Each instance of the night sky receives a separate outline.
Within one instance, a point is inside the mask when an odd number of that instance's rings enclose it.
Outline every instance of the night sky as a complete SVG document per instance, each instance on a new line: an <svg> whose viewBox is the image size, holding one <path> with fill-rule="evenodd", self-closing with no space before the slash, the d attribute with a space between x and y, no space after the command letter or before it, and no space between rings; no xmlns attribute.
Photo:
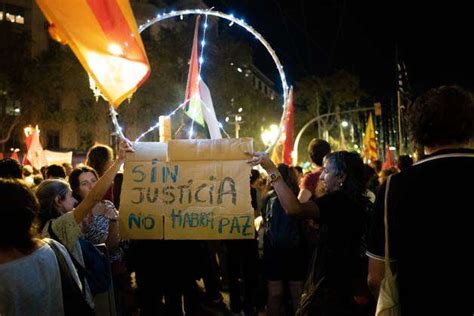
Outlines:
<svg viewBox="0 0 474 316"><path fill-rule="evenodd" d="M327 74L336 69L345 69L354 73L360 77L362 88L375 98L387 98L395 95L395 54L396 46L407 67L409 79L415 95L429 88L443 84L458 84L472 90L474 89L474 38L471 34L474 30L474 11L468 8L468 1L443 1L438 4L426 1L356 1L332 0L328 1L286 0L207 0L206 3L218 10L243 18L263 35L275 49L285 67L287 76L292 83L305 76L315 75L319 76ZM273 66L263 49L255 49L255 64L276 81ZM259 46L253 41L255 47Z"/></svg>

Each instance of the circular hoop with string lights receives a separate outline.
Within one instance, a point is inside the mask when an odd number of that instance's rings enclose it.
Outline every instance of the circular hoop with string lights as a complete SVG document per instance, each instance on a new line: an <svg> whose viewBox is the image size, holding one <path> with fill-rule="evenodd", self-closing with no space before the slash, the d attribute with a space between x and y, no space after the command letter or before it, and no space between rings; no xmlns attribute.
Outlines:
<svg viewBox="0 0 474 316"><path fill-rule="evenodd" d="M279 133L274 142L266 150L267 153L274 147L280 137L285 120L289 93L289 89L283 67L274 50L261 34L243 20L235 17L231 14L226 14L218 11L198 9L187 9L189 10L170 11L172 12L159 14L154 18L149 20L145 23L139 26L139 32L141 33L149 27L158 22L175 17L181 17L187 15L198 15L213 16L228 20L230 22L229 26L236 24L242 27L254 36L266 49L271 56L279 73L283 91L283 103L282 105L283 109L280 124ZM111 107L111 117L117 134L123 137L122 129L119 125L117 118L117 112ZM142 136L160 126L159 124L157 123L146 131ZM186 101L177 107L171 115L183 107L186 103ZM204 26L205 29L207 27L207 23Z"/></svg>

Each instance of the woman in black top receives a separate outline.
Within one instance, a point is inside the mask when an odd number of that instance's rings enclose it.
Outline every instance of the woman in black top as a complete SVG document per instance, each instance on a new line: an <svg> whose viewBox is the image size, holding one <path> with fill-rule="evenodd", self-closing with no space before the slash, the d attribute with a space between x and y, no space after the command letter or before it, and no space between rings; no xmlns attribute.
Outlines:
<svg viewBox="0 0 474 316"><path fill-rule="evenodd" d="M315 219L321 226L319 240L297 313L297 315L362 315L370 313L367 303L370 297L366 288L367 263L364 254L363 240L366 226L366 212L368 201L365 195L364 166L359 154L342 151L328 154L324 161L324 167L321 178L325 186L326 194L321 197L301 204L295 195L282 179L276 167L266 154L262 153L251 154L250 164L259 164L269 173L272 184L279 197L281 203L288 215Z"/></svg>

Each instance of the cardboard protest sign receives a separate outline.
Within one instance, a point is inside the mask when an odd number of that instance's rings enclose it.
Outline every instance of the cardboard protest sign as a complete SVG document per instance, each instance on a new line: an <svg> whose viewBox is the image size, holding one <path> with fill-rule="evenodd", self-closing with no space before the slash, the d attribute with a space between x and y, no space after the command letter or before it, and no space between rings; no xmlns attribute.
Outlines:
<svg viewBox="0 0 474 316"><path fill-rule="evenodd" d="M136 143L134 153L128 155L125 163L124 180L122 189L120 213L120 225L122 237L128 239L244 239L254 237L253 218L253 210L251 204L249 180L250 170L245 152L252 152L252 139L222 139L220 140L172 140L168 143Z"/></svg>

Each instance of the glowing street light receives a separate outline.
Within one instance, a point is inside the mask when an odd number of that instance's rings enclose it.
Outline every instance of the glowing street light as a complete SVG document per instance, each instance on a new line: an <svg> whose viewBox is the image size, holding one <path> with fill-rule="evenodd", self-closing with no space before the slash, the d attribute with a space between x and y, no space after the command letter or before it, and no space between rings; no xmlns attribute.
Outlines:
<svg viewBox="0 0 474 316"><path fill-rule="evenodd" d="M264 129L261 134L261 138L264 145L268 147L269 146L276 142L276 140L279 134L279 128L277 124L272 124L268 129Z"/></svg>
<svg viewBox="0 0 474 316"><path fill-rule="evenodd" d="M341 126L344 128L348 127L349 125L349 123L348 122L344 120L344 121L341 122Z"/></svg>

